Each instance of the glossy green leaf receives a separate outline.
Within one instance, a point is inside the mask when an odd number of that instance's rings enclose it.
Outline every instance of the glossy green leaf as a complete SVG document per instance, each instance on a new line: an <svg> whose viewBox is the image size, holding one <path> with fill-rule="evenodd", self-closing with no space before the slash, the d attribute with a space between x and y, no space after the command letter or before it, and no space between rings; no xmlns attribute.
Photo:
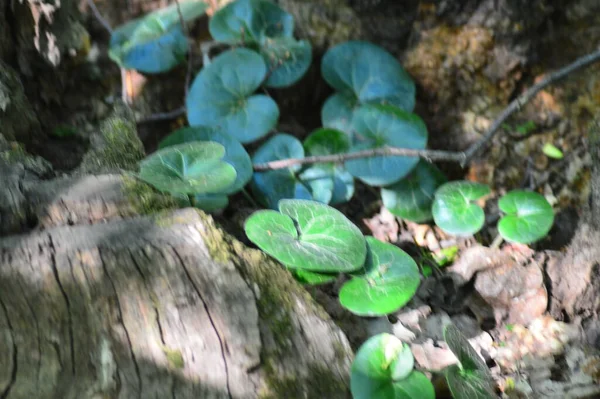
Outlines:
<svg viewBox="0 0 600 399"><path fill-rule="evenodd" d="M317 272L351 272L361 267L366 257L366 247L365 240L359 229L353 224L341 213L335 209L315 201L301 200L280 200L279 205L280 212L269 210L258 211L248 218L245 224L245 231L249 239L265 252L270 255L289 268L300 269Z"/></svg>
<svg viewBox="0 0 600 399"><path fill-rule="evenodd" d="M339 274L337 273L318 273L300 269L296 269L292 272L297 281L303 284L312 285L317 285L324 284L332 282L336 280Z"/></svg>
<svg viewBox="0 0 600 399"><path fill-rule="evenodd" d="M453 398L458 399L495 399L499 396L494 392L493 385L493 381L490 380L491 377L479 370L465 370L456 365L452 365L445 369L444 373Z"/></svg>
<svg viewBox="0 0 600 399"><path fill-rule="evenodd" d="M195 207L203 210L207 212L212 212L223 209L227 207L229 203L229 199L226 195L218 194L199 194L195 196Z"/></svg>
<svg viewBox="0 0 600 399"><path fill-rule="evenodd" d="M459 236L468 236L473 234L480 230L483 226L485 219L484 210L473 202L479 199L490 193L490 189L487 185L466 181L452 181L444 184L436 191L432 208L432 212L435 223L445 232Z"/></svg>
<svg viewBox="0 0 600 399"><path fill-rule="evenodd" d="M266 87L281 88L291 86L300 80L306 73L312 61L312 49L310 43L304 40L300 41L288 37L272 38L267 38L261 43L260 52L269 68L268 77L265 83Z"/></svg>
<svg viewBox="0 0 600 399"><path fill-rule="evenodd" d="M419 117L392 106L372 105L363 105L354 112L353 123L353 128L356 132L351 152L387 147L399 147L415 149L424 149L427 143L428 133L425 125ZM420 160L416 157L388 156L377 156L346 161L345 166L352 175L372 186L383 186L392 184L407 176Z"/></svg>
<svg viewBox="0 0 600 399"><path fill-rule="evenodd" d="M271 1L263 0L236 0L226 5L214 14L209 23L209 30L211 35L216 41L233 44L242 42L246 44L258 44L265 38L292 37L294 29L293 17Z"/></svg>
<svg viewBox="0 0 600 399"><path fill-rule="evenodd" d="M182 128L172 133L159 143L159 149L178 144L196 141L212 141L221 144L225 147L225 153L224 160L235 168L237 174L235 182L229 187L223 191L223 194L232 194L242 189L250 180L253 174L252 163L250 157L242 145L236 139L213 128L201 126ZM222 197L219 202L224 203Z"/></svg>
<svg viewBox="0 0 600 399"><path fill-rule="evenodd" d="M414 359L408 346L392 335L384 333L369 338L359 349L351 368L351 391L354 399L435 399L435 392L433 386L423 373L413 371Z"/></svg>
<svg viewBox="0 0 600 399"><path fill-rule="evenodd" d="M397 106L408 112L413 110L415 102L415 86L413 80L394 57L382 48L371 43L360 41L350 41L338 45L328 50L322 60L321 68L323 76L327 83L340 92L348 95L352 94L360 103L381 102Z"/></svg>
<svg viewBox="0 0 600 399"><path fill-rule="evenodd" d="M329 97L324 104L321 113L321 118L323 126L329 128L336 129L344 132L351 137L353 133L352 122L354 111L358 105L358 101L354 95L338 93L335 93Z"/></svg>
<svg viewBox="0 0 600 399"><path fill-rule="evenodd" d="M501 198L498 203L500 210L506 214L498 223L498 232L505 240L524 244L528 244L536 241L547 235L551 228L554 221L554 213L552 207L543 195L534 192L521 190L515 190L510 192Z"/></svg>
<svg viewBox="0 0 600 399"><path fill-rule="evenodd" d="M265 95L252 95L265 79L267 72L267 67L262 57L256 52L243 48L237 48L220 54L198 74L191 87L186 102L188 122L193 126L199 125L211 127L220 127L223 132L235 138L244 144L257 140L267 134L276 124L279 117L279 109L274 100Z"/></svg>
<svg viewBox="0 0 600 399"><path fill-rule="evenodd" d="M368 251L363 274L357 275L343 285L339 293L339 300L343 307L360 316L380 316L390 314L405 305L415 295L420 283L420 276L418 267L412 258L406 252L391 244L382 242L372 237L366 237Z"/></svg>
<svg viewBox="0 0 600 399"><path fill-rule="evenodd" d="M304 170L300 176L301 181L307 185L311 190L314 199L321 202L335 204L347 201L351 198L354 192L354 181L352 176L347 172L343 166L332 163L322 163L313 165ZM308 136L303 145L307 155L314 156L322 156L348 152L350 145L348 136L344 133L333 129L322 128L316 130Z"/></svg>
<svg viewBox="0 0 600 399"><path fill-rule="evenodd" d="M236 170L229 164L222 160L226 149L220 144L213 142L193 142L174 146L162 149L151 155L140 162L140 170L138 177L162 191L171 193L192 194L217 193L229 186L236 180Z"/></svg>
<svg viewBox="0 0 600 399"><path fill-rule="evenodd" d="M432 219L431 209L435 191L439 186L447 181L446 177L443 174L436 166L422 159L407 177L392 185L382 188L381 195L384 206L394 215L404 219L418 223L423 223Z"/></svg>
<svg viewBox="0 0 600 399"><path fill-rule="evenodd" d="M116 28L111 36L109 52L110 58L123 68L133 69L147 73L158 73L167 71L184 61L188 48L187 39L181 27L177 4L155 11L141 18L136 19ZM181 1L180 6L185 21L189 22L203 15L208 7L205 2L191 1Z"/></svg>
<svg viewBox="0 0 600 399"><path fill-rule="evenodd" d="M296 177L295 172L299 170L300 165L295 165L287 169L282 169L263 172L257 172L253 174L251 188L258 200L271 209L278 209L278 204L281 199L312 199L312 196L308 188ZM266 142L257 150L252 159L254 164L258 164L273 161L292 158L304 158L304 150L299 140L292 136L287 134L277 134L271 138Z"/></svg>

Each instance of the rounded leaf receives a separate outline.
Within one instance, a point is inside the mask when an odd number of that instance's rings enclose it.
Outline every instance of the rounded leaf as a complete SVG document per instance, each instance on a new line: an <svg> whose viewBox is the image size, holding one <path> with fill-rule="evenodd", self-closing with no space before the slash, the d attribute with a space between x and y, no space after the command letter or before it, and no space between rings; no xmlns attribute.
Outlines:
<svg viewBox="0 0 600 399"><path fill-rule="evenodd" d="M434 165L422 159L407 177L392 185L382 188L381 195L384 206L394 215L404 219L418 223L423 223L432 219L431 209L435 192L437 188L447 180L441 171Z"/></svg>
<svg viewBox="0 0 600 399"><path fill-rule="evenodd" d="M444 369L445 377L453 398L460 399L497 399L498 395L495 393L493 381L490 377L482 373L478 370L465 370L456 365L452 365Z"/></svg>
<svg viewBox="0 0 600 399"><path fill-rule="evenodd" d="M197 141L212 141L223 145L225 149L225 153L224 160L235 168L237 174L236 179L233 184L222 192L224 194L232 194L242 189L250 180L253 174L252 163L250 157L243 146L236 139L213 128L202 126L180 128L168 136L159 143L159 149L178 144ZM218 202L222 204L225 201L221 198ZM200 208L206 210L210 209Z"/></svg>
<svg viewBox="0 0 600 399"><path fill-rule="evenodd" d="M264 0L238 0L229 3L214 14L209 23L209 30L211 35L216 41L233 44L242 42L248 44L260 43L264 37L276 38L281 37L292 37L294 29L294 24L292 15L286 12L277 5L270 1Z"/></svg>
<svg viewBox="0 0 600 399"><path fill-rule="evenodd" d="M354 183L353 178L342 166L331 163L324 163L314 165L309 167L300 175L300 179L310 188L314 199L321 202L335 204L347 201L351 198L354 192ZM315 131L306 138L303 144L304 148L308 155L313 156L321 156L342 153L346 153L350 146L349 138L345 133L332 129L322 128Z"/></svg>
<svg viewBox="0 0 600 399"><path fill-rule="evenodd" d="M363 274L354 277L343 285L339 293L339 299L342 306L355 314L362 316L380 316L390 314L405 305L415 295L420 283L420 276L418 267L413 259L406 252L391 244L382 242L372 237L366 237L368 251Z"/></svg>
<svg viewBox="0 0 600 399"><path fill-rule="evenodd" d="M171 193L188 194L194 194L217 193L231 185L236 180L236 171L232 166L222 160L226 149L220 144L213 142L193 142L169 147L158 151L141 161L138 177L142 180L154 186L159 190Z"/></svg>
<svg viewBox="0 0 600 399"><path fill-rule="evenodd" d="M264 205L272 209L278 209L278 204L281 199L313 199L309 190L296 176L294 172L300 169L301 165L294 165L289 168L263 172L255 172L252 179L252 189L256 196ZM253 156L252 161L256 164L285 159L294 158L304 158L304 150L299 140L292 136L287 134L277 134L271 138L260 147Z"/></svg>
<svg viewBox="0 0 600 399"><path fill-rule="evenodd" d="M354 141L351 152L387 147L399 147L415 149L424 149L427 143L428 134L425 124L419 117L392 106L370 105L363 105L355 111L353 119L353 128L355 132ZM385 156L377 156L346 161L345 166L352 175L372 186L383 186L395 183L409 174L419 161L419 157Z"/></svg>
<svg viewBox="0 0 600 399"><path fill-rule="evenodd" d="M265 79L267 72L267 67L262 57L256 52L242 48L237 48L223 53L218 56L198 74L191 87L186 101L187 115L190 126L200 125L212 127L220 127L224 132L245 144L256 140L267 134L276 124L279 117L279 110L276 103L269 97L264 95L252 95Z"/></svg>
<svg viewBox="0 0 600 399"><path fill-rule="evenodd" d="M362 103L374 102L392 104L409 112L413 110L415 102L415 85L412 79L395 58L382 48L371 43L360 41L350 41L338 45L328 50L322 60L321 68L323 76L327 83L340 92L353 95Z"/></svg>
<svg viewBox="0 0 600 399"><path fill-rule="evenodd" d="M370 338L359 348L351 368L351 391L354 399L435 399L435 393L431 382L421 373L413 371L414 359L409 347L391 334L383 333Z"/></svg>
<svg viewBox="0 0 600 399"><path fill-rule="evenodd" d="M334 93L324 103L321 113L321 118L323 126L339 130L344 132L350 136L352 135L352 122L354 111L358 103L358 101L355 96L350 94Z"/></svg>
<svg viewBox="0 0 600 399"><path fill-rule="evenodd" d="M116 28L111 35L109 55L120 67L136 70L147 73L158 73L168 71L183 61L188 49L188 41L181 27L177 4L172 5L153 12L141 18L136 19ZM192 21L204 14L208 6L205 2L191 1L181 1L180 5L182 13L186 22Z"/></svg>
<svg viewBox="0 0 600 399"><path fill-rule="evenodd" d="M261 43L260 52L267 64L269 70L267 79L265 83L266 87L281 88L291 86L301 79L307 71L312 61L312 49L310 43L304 40L300 41L287 37L281 37L279 38L267 38Z"/></svg>
<svg viewBox="0 0 600 399"><path fill-rule="evenodd" d="M226 195L218 194L199 194L195 196L195 207L203 210L207 212L212 212L220 210L226 208L229 203L229 199Z"/></svg>
<svg viewBox="0 0 600 399"><path fill-rule="evenodd" d="M479 231L483 226L485 219L484 210L473 202L490 193L490 189L487 185L466 181L454 181L443 184L435 194L432 210L433 217L436 224L447 233L459 236L469 236Z"/></svg>
<svg viewBox="0 0 600 399"><path fill-rule="evenodd" d="M498 223L498 232L505 240L524 244L528 244L536 241L547 235L551 228L554 221L554 213L551 205L544 196L535 192L520 190L515 190L510 192L501 198L498 203L500 210L506 214Z"/></svg>
<svg viewBox="0 0 600 399"><path fill-rule="evenodd" d="M270 255L289 268L325 273L332 272L351 272L361 267L366 257L366 247L365 240L359 229L337 210L326 205L314 201L302 200L280 200L279 206L280 213L272 210L265 210L256 212L248 218L245 224L245 231L249 239L265 252Z"/></svg>

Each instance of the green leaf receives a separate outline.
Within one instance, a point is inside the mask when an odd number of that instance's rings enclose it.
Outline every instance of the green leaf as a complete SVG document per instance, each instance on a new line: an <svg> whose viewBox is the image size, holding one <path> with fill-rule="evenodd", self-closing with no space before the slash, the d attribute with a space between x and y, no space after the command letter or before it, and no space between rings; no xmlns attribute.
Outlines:
<svg viewBox="0 0 600 399"><path fill-rule="evenodd" d="M441 229L450 234L461 236L468 236L474 234L482 228L485 220L484 210L472 201L474 201L490 193L490 188L486 185L465 181L454 181L445 184L440 187L435 194L432 210L433 217L435 222Z"/></svg>
<svg viewBox="0 0 600 399"><path fill-rule="evenodd" d="M321 68L323 76L327 83L341 93L352 94L361 103L382 102L399 107L408 112L413 110L415 102L415 85L408 73L404 70L396 59L382 48L371 43L360 41L350 41L338 45L328 50L322 60Z"/></svg>
<svg viewBox="0 0 600 399"><path fill-rule="evenodd" d="M212 141L221 144L225 147L225 155L222 159L235 168L237 175L235 182L221 193L226 194L232 194L242 189L250 180L253 174L252 163L250 157L238 140L215 129L203 126L190 127L182 128L172 133L159 143L159 149L174 145L196 141ZM218 202L221 204L225 203L225 208L227 201L222 198ZM200 209L210 210L205 208Z"/></svg>
<svg viewBox="0 0 600 399"><path fill-rule="evenodd" d="M372 105L363 105L354 112L353 127L356 132L351 152L387 147L399 147L415 149L424 149L427 143L428 133L425 125L419 117L392 106ZM345 166L352 175L372 186L383 186L392 184L407 176L419 161L419 157L385 156L377 156L346 161Z"/></svg>
<svg viewBox="0 0 600 399"><path fill-rule="evenodd" d="M246 44L258 44L265 38L292 37L294 29L293 17L271 1L261 0L238 0L230 3L216 12L209 22L209 30L212 37L217 41L232 44L236 44L242 42Z"/></svg>
<svg viewBox="0 0 600 399"><path fill-rule="evenodd" d="M455 325L450 323L444 327L443 336L450 350L454 353L461 365L461 369L472 370L479 370L483 372L489 372L489 369L477 352L473 348L465 337Z"/></svg>
<svg viewBox="0 0 600 399"><path fill-rule="evenodd" d="M291 86L301 79L307 71L312 61L312 49L310 43L304 40L300 41L287 37L279 38L267 38L261 43L260 52L264 59L269 69L268 78L265 84L267 87L280 88Z"/></svg>
<svg viewBox="0 0 600 399"><path fill-rule="evenodd" d="M158 151L141 161L139 178L155 187L159 190L171 193L186 194L194 194L217 193L231 185L236 180L236 171L232 166L222 160L226 149L220 144L211 141L188 143L169 147Z"/></svg>
<svg viewBox="0 0 600 399"><path fill-rule="evenodd" d="M229 204L229 200L226 195L218 194L199 194L195 196L195 207L203 210L207 212L212 212L223 209Z"/></svg>
<svg viewBox="0 0 600 399"><path fill-rule="evenodd" d="M311 193L296 176L294 173L300 169L300 165L295 165L289 168L263 172L255 172L252 179L252 190L258 199L266 206L272 209L277 209L280 199L312 199ZM304 150L299 140L292 136L287 134L277 134L271 138L266 142L257 150L252 159L254 164L265 163L278 160L293 158L304 158Z"/></svg>
<svg viewBox="0 0 600 399"><path fill-rule="evenodd" d="M543 153L547 156L554 159L562 159L564 156L562 152L557 147L550 143L545 143L542 149Z"/></svg>
<svg viewBox="0 0 600 399"><path fill-rule="evenodd" d="M188 42L180 24L180 20L177 5L173 3L171 6L155 11L141 18L136 19L116 28L111 36L109 51L110 58L123 68L133 69L147 73L158 73L168 71L183 61L188 49ZM180 6L185 22L189 22L203 15L208 7L205 2L191 1L181 1Z"/></svg>
<svg viewBox="0 0 600 399"><path fill-rule="evenodd" d="M394 215L404 219L418 223L423 223L432 219L431 207L436 189L447 180L441 171L434 165L422 159L407 177L392 185L382 188L381 195L384 206Z"/></svg>
<svg viewBox="0 0 600 399"><path fill-rule="evenodd" d="M466 370L462 369L456 365L452 365L444 370L445 376L453 398L458 399L495 399L499 397L495 392L493 386L493 382L488 375L478 370Z"/></svg>
<svg viewBox="0 0 600 399"><path fill-rule="evenodd" d="M435 399L435 394L433 386L426 376L421 373L413 371L414 359L408 346L392 335L385 333L370 337L359 349L351 367L351 391L354 399Z"/></svg>
<svg viewBox="0 0 600 399"><path fill-rule="evenodd" d="M343 285L339 293L339 300L343 307L360 316L380 316L390 314L405 305L415 295L420 283L420 276L418 267L412 258L406 252L391 244L382 242L372 237L366 237L368 251L363 274L354 277Z"/></svg>
<svg viewBox="0 0 600 399"><path fill-rule="evenodd" d="M336 280L339 274L337 273L332 274L312 272L300 269L296 269L292 272L296 280L303 284L312 285L317 285L324 284L332 282Z"/></svg>
<svg viewBox="0 0 600 399"><path fill-rule="evenodd" d="M344 132L351 137L353 132L352 123L354 111L358 104L357 98L352 95L339 93L335 93L326 100L323 106L321 113L322 124L325 127L336 129Z"/></svg>
<svg viewBox="0 0 600 399"><path fill-rule="evenodd" d="M366 247L365 240L359 229L337 210L326 205L314 201L302 200L281 200L278 205L281 213L270 210L257 211L245 222L245 230L249 239L265 252L270 255L289 268L306 270L316 272L351 272L361 267L366 257Z"/></svg>
<svg viewBox="0 0 600 399"><path fill-rule="evenodd" d="M316 164L306 169L300 176L301 181L310 187L314 199L321 202L336 204L347 201L351 198L354 192L354 181L352 176L346 171L344 167L333 163L323 163L321 164ZM345 133L332 129L321 128L313 132L304 142L304 148L308 155L313 156L322 156L349 152L348 151L350 144L348 137Z"/></svg>
<svg viewBox="0 0 600 399"><path fill-rule="evenodd" d="M505 240L524 244L528 244L536 241L547 235L553 225L554 219L554 213L552 207L543 195L534 192L521 190L515 190L510 192L501 198L498 203L500 210L506 214L498 223L498 232Z"/></svg>
<svg viewBox="0 0 600 399"><path fill-rule="evenodd" d="M235 138L244 144L257 140L267 134L276 124L279 117L279 109L274 100L265 95L252 95L265 79L267 72L267 67L262 57L256 52L243 48L237 48L220 54L198 74L191 87L186 102L188 120L191 126L201 125L211 127L219 127L227 134Z"/></svg>

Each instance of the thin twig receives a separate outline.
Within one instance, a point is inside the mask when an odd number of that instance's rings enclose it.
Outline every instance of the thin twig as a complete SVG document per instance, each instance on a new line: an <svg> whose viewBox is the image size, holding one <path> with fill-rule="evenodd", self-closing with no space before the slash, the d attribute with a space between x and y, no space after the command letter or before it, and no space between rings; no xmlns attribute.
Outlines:
<svg viewBox="0 0 600 399"><path fill-rule="evenodd" d="M94 2L94 0L87 0L88 5L92 11L95 17L102 26L111 34L113 33L113 30L111 26L106 19L103 18L96 6Z"/></svg>
<svg viewBox="0 0 600 399"><path fill-rule="evenodd" d="M472 145L465 153L465 157L461 164L462 167L466 166L472 159L494 136L503 124L514 112L518 111L534 97L539 92L547 86L563 78L573 72L579 69L590 65L600 59L600 49L594 52L579 58L569 65L550 74L539 82L531 87L513 101L506 107L481 139Z"/></svg>
<svg viewBox="0 0 600 399"><path fill-rule="evenodd" d="M164 120L174 119L184 114L185 114L186 110L185 106L183 106L173 111L162 113L156 113L149 116L141 120L137 121L138 124L142 124L159 121Z"/></svg>
<svg viewBox="0 0 600 399"><path fill-rule="evenodd" d="M298 165L320 163L340 163L348 160L378 156L399 156L420 157L430 161L449 161L461 163L464 157L464 153L435 150L428 150L388 147L372 149L349 153L320 156L311 156L303 158L294 158L275 161L254 165L254 170L259 171L273 170L287 168L294 165Z"/></svg>
<svg viewBox="0 0 600 399"><path fill-rule="evenodd" d="M387 147L360 151L351 153L322 156L312 156L300 159L292 158L254 165L254 170L263 171L287 168L294 165L299 165L321 163L340 163L351 159L368 158L378 156L409 156L422 158L430 162L435 161L445 161L458 163L464 168L472 159L494 136L500 129L506 120L514 113L518 111L538 93L547 86L561 79L577 70L590 65L600 60L600 48L596 51L581 57L565 67L550 74L544 79L527 90L504 109L483 136L465 151L420 150L392 147Z"/></svg>

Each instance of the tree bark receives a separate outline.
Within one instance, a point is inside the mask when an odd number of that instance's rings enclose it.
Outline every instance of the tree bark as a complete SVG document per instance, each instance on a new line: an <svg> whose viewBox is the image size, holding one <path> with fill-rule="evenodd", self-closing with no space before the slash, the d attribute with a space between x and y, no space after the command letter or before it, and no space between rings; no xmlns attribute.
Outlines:
<svg viewBox="0 0 600 399"><path fill-rule="evenodd" d="M258 251L248 249L215 227L210 218L192 209L169 212L157 217L124 217L127 202L122 177L114 175L59 180L52 195L32 186L22 194L37 203L36 210L48 216L38 229L26 235L12 235L0 239L0 397L7 398L234 398L279 397L302 398L348 398L348 370L352 354L345 336L284 269Z"/></svg>

